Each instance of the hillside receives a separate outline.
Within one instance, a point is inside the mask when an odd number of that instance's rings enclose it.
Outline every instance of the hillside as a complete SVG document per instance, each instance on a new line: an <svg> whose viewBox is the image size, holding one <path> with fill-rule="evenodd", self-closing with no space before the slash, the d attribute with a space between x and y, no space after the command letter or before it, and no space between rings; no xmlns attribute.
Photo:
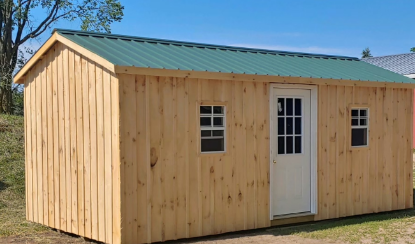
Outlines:
<svg viewBox="0 0 415 244"><path fill-rule="evenodd" d="M47 230L45 227L25 221L25 183L24 176L25 172L24 163L24 120L22 116L12 116L0 115L0 237L4 236L28 234L41 231Z"/></svg>

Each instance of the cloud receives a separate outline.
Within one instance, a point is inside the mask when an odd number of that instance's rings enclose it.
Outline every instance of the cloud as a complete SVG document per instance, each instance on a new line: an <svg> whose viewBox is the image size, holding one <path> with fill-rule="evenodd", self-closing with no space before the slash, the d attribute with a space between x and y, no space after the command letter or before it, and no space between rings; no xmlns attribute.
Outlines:
<svg viewBox="0 0 415 244"><path fill-rule="evenodd" d="M250 44L241 44L237 43L239 44L231 44L231 46L246 47L251 48L266 49L271 50L288 51L297 52L310 53L323 54L340 55L353 56L352 53L355 53L351 50L338 48L329 48L314 46L307 46L303 47L297 46L276 45L272 45Z"/></svg>

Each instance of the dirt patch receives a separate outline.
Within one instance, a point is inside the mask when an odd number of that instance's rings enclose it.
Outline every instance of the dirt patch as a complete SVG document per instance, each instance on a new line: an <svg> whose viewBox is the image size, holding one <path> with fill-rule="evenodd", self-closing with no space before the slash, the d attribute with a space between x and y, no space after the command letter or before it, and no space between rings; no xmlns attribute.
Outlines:
<svg viewBox="0 0 415 244"><path fill-rule="evenodd" d="M97 243L93 242L87 241L82 238L77 236L73 236L65 233L58 233L60 232L50 230L45 232L30 234L26 235L12 236L0 238L0 244L10 244L8 243L15 244L49 244L55 243L53 244L80 243L86 244L89 243Z"/></svg>

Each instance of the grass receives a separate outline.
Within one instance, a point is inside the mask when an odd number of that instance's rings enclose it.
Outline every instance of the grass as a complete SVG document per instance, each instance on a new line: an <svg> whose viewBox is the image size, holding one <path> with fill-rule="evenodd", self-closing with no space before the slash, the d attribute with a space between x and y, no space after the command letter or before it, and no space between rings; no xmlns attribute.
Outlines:
<svg viewBox="0 0 415 244"><path fill-rule="evenodd" d="M47 230L47 228L40 225L29 222L25 220L25 181L24 177L25 173L24 164L24 129L23 125L24 121L22 116L12 116L0 115L0 236L21 235L30 234Z"/></svg>

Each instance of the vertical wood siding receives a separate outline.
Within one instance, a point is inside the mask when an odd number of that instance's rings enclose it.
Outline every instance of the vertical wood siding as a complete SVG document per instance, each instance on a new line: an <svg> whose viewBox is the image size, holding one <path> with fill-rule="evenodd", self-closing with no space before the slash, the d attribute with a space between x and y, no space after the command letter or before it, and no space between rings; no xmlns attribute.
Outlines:
<svg viewBox="0 0 415 244"><path fill-rule="evenodd" d="M232 82L228 81L128 75L120 74L120 121L122 177L122 234L124 243L152 242L222 233L232 231L265 227L270 226L269 215L269 102L268 83ZM222 104L226 106L226 153L200 155L199 104Z"/></svg>
<svg viewBox="0 0 415 244"><path fill-rule="evenodd" d="M121 243L120 188L119 131L118 80L115 75L109 72L72 49L58 43L28 72L25 85L26 168L27 219L36 222L69 232L108 243Z"/></svg>
<svg viewBox="0 0 415 244"><path fill-rule="evenodd" d="M329 219L333 218L401 209L410 208L413 204L412 165L412 133L413 89L402 89L319 85L318 104L319 118L318 128L319 140L318 163L318 213L315 217L315 220ZM369 123L369 146L362 148L350 148L351 123L350 110L355 106L368 107L370 116Z"/></svg>

